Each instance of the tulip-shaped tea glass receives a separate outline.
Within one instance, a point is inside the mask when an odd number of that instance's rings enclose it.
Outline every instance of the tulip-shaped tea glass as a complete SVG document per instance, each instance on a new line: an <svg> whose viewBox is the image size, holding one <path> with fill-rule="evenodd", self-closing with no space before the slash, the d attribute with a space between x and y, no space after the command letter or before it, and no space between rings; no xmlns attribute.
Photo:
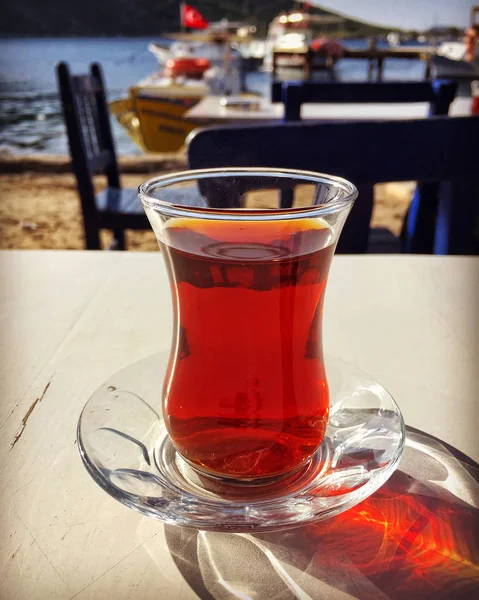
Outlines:
<svg viewBox="0 0 479 600"><path fill-rule="evenodd" d="M376 381L339 359L323 358L322 319L329 269L342 228L357 195L356 187L343 179L315 173L278 169L218 169L178 173L154 178L140 186L139 195L159 243L168 275L173 306L173 331L169 356L162 351L119 372L102 385L87 403L80 420L78 434L80 452L89 472L106 491L127 505L166 522L217 530L264 530L288 527L329 517L361 501L384 483L396 466L404 446L404 428L400 411L391 396Z"/></svg>
<svg viewBox="0 0 479 600"><path fill-rule="evenodd" d="M345 219L357 195L355 187L345 180L304 172L269 170L225 170L194 172L153 179L140 187L140 197L165 259L173 296L174 330L170 359L163 390L163 415L170 438L181 456L204 474L247 481L283 476L303 466L317 450L323 439L329 412L329 393L324 363L321 330L324 298L330 264ZM291 206L281 209L286 199Z"/></svg>

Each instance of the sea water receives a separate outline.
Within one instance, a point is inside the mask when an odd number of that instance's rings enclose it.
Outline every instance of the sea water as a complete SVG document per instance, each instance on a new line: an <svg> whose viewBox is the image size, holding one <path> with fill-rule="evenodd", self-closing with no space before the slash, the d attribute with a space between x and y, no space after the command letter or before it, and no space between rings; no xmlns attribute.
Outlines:
<svg viewBox="0 0 479 600"><path fill-rule="evenodd" d="M125 96L129 87L147 75L160 69L156 59L146 48L151 38L4 38L0 40L0 149L16 153L37 153L68 154L68 146L55 79L55 66L58 61L68 61L74 73L85 73L90 62L98 61L103 68L110 101ZM385 61L384 80L418 80L424 77L424 64L419 61L396 59ZM367 80L367 60L342 60L336 67L337 80L354 81ZM138 154L142 151L131 141L121 126L113 119L113 131L118 154ZM246 73L245 82L249 90L265 95L269 93L270 75L262 72ZM363 40L347 41L348 46L365 47L367 42Z"/></svg>

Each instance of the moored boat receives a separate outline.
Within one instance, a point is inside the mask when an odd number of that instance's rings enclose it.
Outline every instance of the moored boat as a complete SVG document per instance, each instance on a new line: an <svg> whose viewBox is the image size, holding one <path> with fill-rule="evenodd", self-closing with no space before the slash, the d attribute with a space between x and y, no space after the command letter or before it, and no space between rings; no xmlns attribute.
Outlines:
<svg viewBox="0 0 479 600"><path fill-rule="evenodd" d="M437 78L446 78L470 81L475 79L479 79L479 5L472 9L471 26L465 30L464 41L450 41L442 43L432 61L433 75Z"/></svg>
<svg viewBox="0 0 479 600"><path fill-rule="evenodd" d="M146 152L162 153L177 152L182 148L189 133L199 125L195 122L183 119L183 114L208 94L223 95L238 95L241 91L241 83L239 54L232 49L232 44L247 39L254 29L242 23L232 23L225 21L210 24L196 11L195 21L201 24L202 31L191 33L179 33L172 36L174 41L168 46L152 43L148 47L156 56L161 66L161 71L142 80L128 90L128 96L110 103L111 112L125 129L133 141ZM191 13L193 7L188 7Z"/></svg>
<svg viewBox="0 0 479 600"><path fill-rule="evenodd" d="M265 45L265 53L263 65L263 69L267 71L273 70L274 53L279 54L275 62L278 67L295 67L303 64L303 56L309 49L311 44L316 38L327 35L333 35L341 33L345 19L338 15L317 15L310 13L308 8L302 8L293 10L288 13L282 13L275 17L269 26L267 38ZM317 60L325 60L322 56Z"/></svg>
<svg viewBox="0 0 479 600"><path fill-rule="evenodd" d="M186 33L182 32L165 36L173 39L169 45L162 42L150 42L148 48L154 55L162 67L168 59L189 57L196 58L205 58L214 66L222 66L224 59L224 47L226 42L230 49L230 60L234 63L241 61L242 55L236 48L241 45L246 47L252 40L251 36L256 32L256 27L244 22L234 22L224 19L218 22L208 23L208 27L197 33Z"/></svg>
<svg viewBox="0 0 479 600"><path fill-rule="evenodd" d="M180 80L161 74L151 76L129 89L128 96L110 103L110 109L112 113L127 132L132 140L145 152L160 153L176 152L181 149L187 136L197 125L193 122L186 121L182 118L184 113L191 108L202 98L209 93L208 85L202 80L186 79Z"/></svg>

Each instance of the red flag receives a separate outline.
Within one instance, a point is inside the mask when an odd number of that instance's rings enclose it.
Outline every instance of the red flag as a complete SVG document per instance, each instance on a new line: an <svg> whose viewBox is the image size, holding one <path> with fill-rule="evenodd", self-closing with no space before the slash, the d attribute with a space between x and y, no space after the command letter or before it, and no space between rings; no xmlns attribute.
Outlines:
<svg viewBox="0 0 479 600"><path fill-rule="evenodd" d="M181 22L182 26L194 29L204 29L208 28L209 24L208 22L197 9L188 4L182 3L181 6Z"/></svg>

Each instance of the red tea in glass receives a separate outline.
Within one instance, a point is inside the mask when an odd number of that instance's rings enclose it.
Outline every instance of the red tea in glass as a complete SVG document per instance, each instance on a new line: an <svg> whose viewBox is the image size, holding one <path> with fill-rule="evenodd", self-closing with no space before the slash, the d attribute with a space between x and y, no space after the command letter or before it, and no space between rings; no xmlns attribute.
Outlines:
<svg viewBox="0 0 479 600"><path fill-rule="evenodd" d="M306 463L322 442L328 417L329 397L323 358L321 326L325 286L334 249L332 230L324 220L318 218L260 221L211 220L179 217L165 221L160 241L171 282L175 313L173 348L164 389L163 412L169 435L180 454L193 465L207 473L243 480L276 476L288 473Z"/></svg>
<svg viewBox="0 0 479 600"><path fill-rule="evenodd" d="M329 267L342 227L357 195L356 187L344 179L318 173L285 169L245 168L216 168L178 173L152 178L139 187L139 195L162 251L169 277L174 309L174 329L170 357L163 390L163 416L169 439L177 451L168 453L170 462L181 456L200 474L226 479L228 483L269 483L305 466L320 446L325 436L329 410L329 395L322 349L322 314Z"/></svg>

